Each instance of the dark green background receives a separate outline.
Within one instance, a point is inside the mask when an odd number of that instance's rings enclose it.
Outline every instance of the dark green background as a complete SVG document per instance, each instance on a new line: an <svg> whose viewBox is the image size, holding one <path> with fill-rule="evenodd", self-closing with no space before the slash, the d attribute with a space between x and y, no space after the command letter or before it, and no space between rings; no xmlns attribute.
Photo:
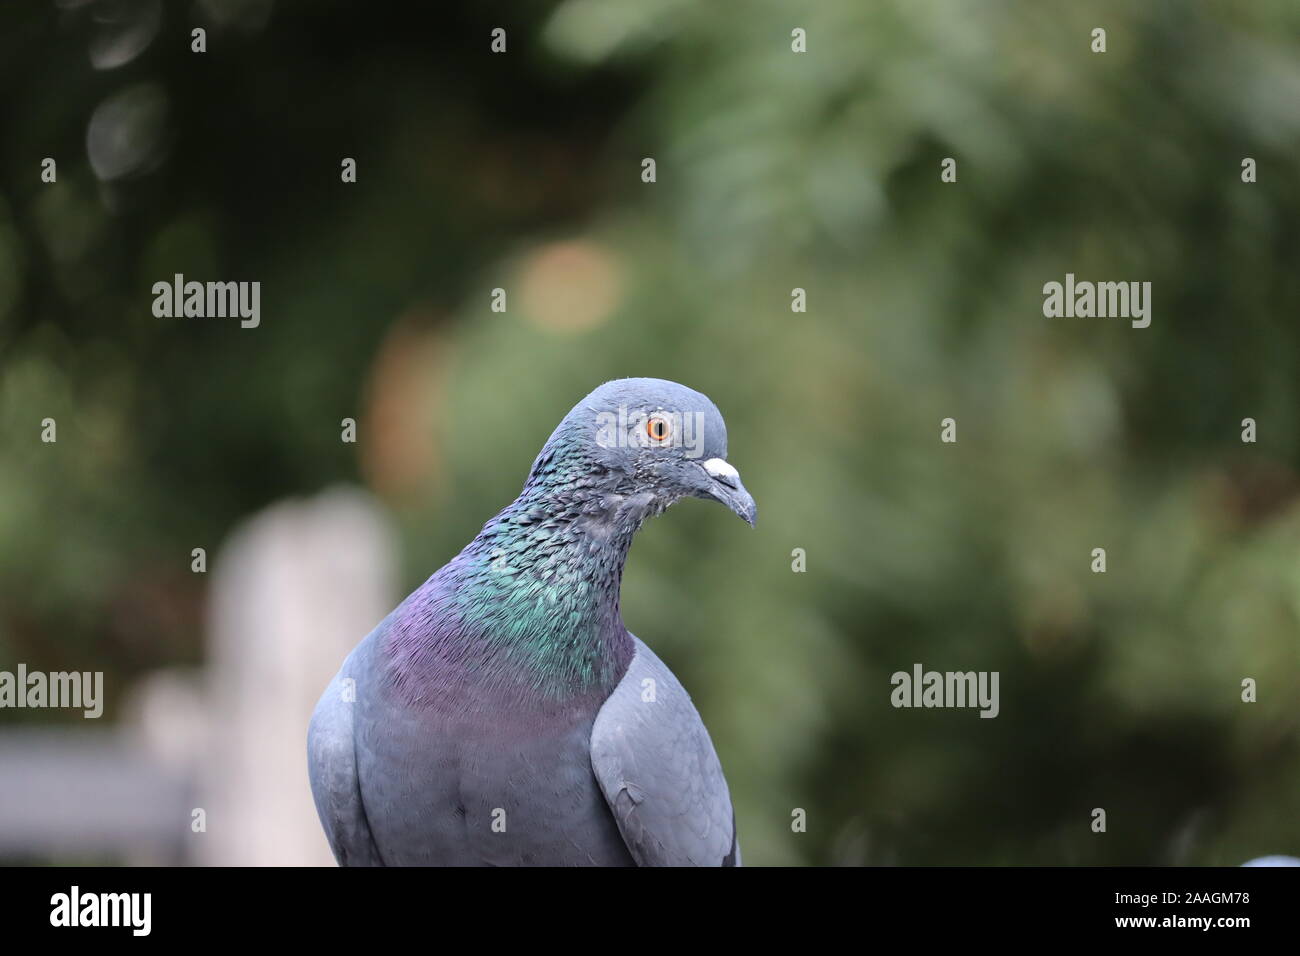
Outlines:
<svg viewBox="0 0 1300 956"><path fill-rule="evenodd" d="M760 505L756 533L702 502L686 502L642 531L625 575L624 620L671 664L693 694L725 762L749 864L1235 863L1266 852L1300 852L1300 510L1297 506L1300 251L1300 7L1291 0L1140 3L572 0L565 3L276 3L264 19L259 4L167 5L146 51L116 70L90 66L105 4L69 10L36 1L0 4L0 666L103 669L117 685L162 665L201 663L202 578L188 571L191 547L217 548L234 523L268 503L349 480L368 484L392 511L405 539L404 587L418 584L514 495L543 439L571 404L602 380L631 374L673 378L710 394L727 416L734 462ZM1001 716L891 708L889 675L912 667L1001 672ZM150 286L173 275L262 282L262 324L153 318ZM1079 279L1152 281L1153 323L1042 317L1042 283ZM86 129L97 109L117 96L135 169L104 182L89 164ZM360 420L360 444L338 441L343 416ZM192 25L208 25L208 53L189 52ZM58 419L58 445L39 443L39 421ZM39 182L42 157L58 158L58 184ZM508 29L508 54L488 52L494 26ZM341 157L358 159L359 182L340 183ZM939 443L940 419L958 420L958 443ZM1259 703L1240 703L1242 678L1259 680ZM1108 834L1089 831L1092 807L1108 809ZM1089 572L1094 546L1108 550L1107 574ZM791 288L807 289L808 313L790 312ZM958 183L939 182L945 156L958 159ZM808 53L790 52L792 28L808 30ZM1242 418L1258 420L1258 443L1240 442ZM493 287L508 290L506 314L488 309ZM790 832L792 808L807 810L808 833ZM639 180L645 156L657 159L658 183ZM1258 183L1240 181L1245 156L1258 161ZM807 573L791 573L791 549L806 549ZM1108 30L1107 53L1089 50L1096 26Z"/></svg>

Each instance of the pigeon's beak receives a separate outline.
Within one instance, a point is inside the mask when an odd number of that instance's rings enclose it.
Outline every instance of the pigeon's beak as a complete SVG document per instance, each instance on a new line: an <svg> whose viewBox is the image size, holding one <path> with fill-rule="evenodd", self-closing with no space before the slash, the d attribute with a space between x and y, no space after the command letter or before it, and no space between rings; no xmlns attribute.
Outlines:
<svg viewBox="0 0 1300 956"><path fill-rule="evenodd" d="M702 490L701 497L707 497L722 503L752 526L756 520L756 504L741 482L738 471L724 459L712 458L703 462L702 466L708 477L707 483Z"/></svg>

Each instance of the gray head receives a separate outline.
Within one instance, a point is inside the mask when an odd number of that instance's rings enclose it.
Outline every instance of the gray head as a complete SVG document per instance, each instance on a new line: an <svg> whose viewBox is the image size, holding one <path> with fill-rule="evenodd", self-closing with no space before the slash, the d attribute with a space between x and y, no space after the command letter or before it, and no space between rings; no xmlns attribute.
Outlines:
<svg viewBox="0 0 1300 956"><path fill-rule="evenodd" d="M705 395L671 381L648 378L632 378L610 381L588 394L561 420L533 467L530 483L576 482L647 515L658 513L684 495L719 501L753 526L757 506L742 484L737 470L727 462L727 430L719 409Z"/></svg>
<svg viewBox="0 0 1300 956"><path fill-rule="evenodd" d="M1242 864L1243 867L1300 867L1300 859L1294 857L1282 855L1273 855L1253 859Z"/></svg>

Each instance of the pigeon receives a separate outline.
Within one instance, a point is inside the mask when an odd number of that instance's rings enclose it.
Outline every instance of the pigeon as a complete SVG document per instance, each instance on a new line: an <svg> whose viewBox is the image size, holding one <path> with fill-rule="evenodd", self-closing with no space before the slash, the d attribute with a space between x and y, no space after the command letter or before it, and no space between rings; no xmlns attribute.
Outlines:
<svg viewBox="0 0 1300 956"><path fill-rule="evenodd" d="M1293 867L1300 866L1300 858L1283 855L1271 855L1252 859L1240 865L1243 867Z"/></svg>
<svg viewBox="0 0 1300 956"><path fill-rule="evenodd" d="M719 410L705 395L666 379L630 378L608 382L592 391L564 417L536 458L519 497L495 516L464 549L403 601L348 656L315 708L308 732L309 775L315 805L336 861L345 866L447 865L452 866L733 866L741 863L733 807L718 756L691 698L664 663L623 625L619 603L622 571L634 535L643 522L687 495L719 502L753 526L757 507L727 455L727 431Z"/></svg>

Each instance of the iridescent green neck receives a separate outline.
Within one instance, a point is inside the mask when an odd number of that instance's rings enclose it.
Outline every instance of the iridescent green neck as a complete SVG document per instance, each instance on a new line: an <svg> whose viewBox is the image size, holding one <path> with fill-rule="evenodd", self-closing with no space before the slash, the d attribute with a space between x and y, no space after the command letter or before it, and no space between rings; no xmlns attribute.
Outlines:
<svg viewBox="0 0 1300 956"><path fill-rule="evenodd" d="M465 630L487 645L489 659L515 672L534 687L562 696L599 689L613 689L630 659L631 643L618 610L623 563L643 514L565 467L536 467L521 496L492 520L458 558L454 606Z"/></svg>

